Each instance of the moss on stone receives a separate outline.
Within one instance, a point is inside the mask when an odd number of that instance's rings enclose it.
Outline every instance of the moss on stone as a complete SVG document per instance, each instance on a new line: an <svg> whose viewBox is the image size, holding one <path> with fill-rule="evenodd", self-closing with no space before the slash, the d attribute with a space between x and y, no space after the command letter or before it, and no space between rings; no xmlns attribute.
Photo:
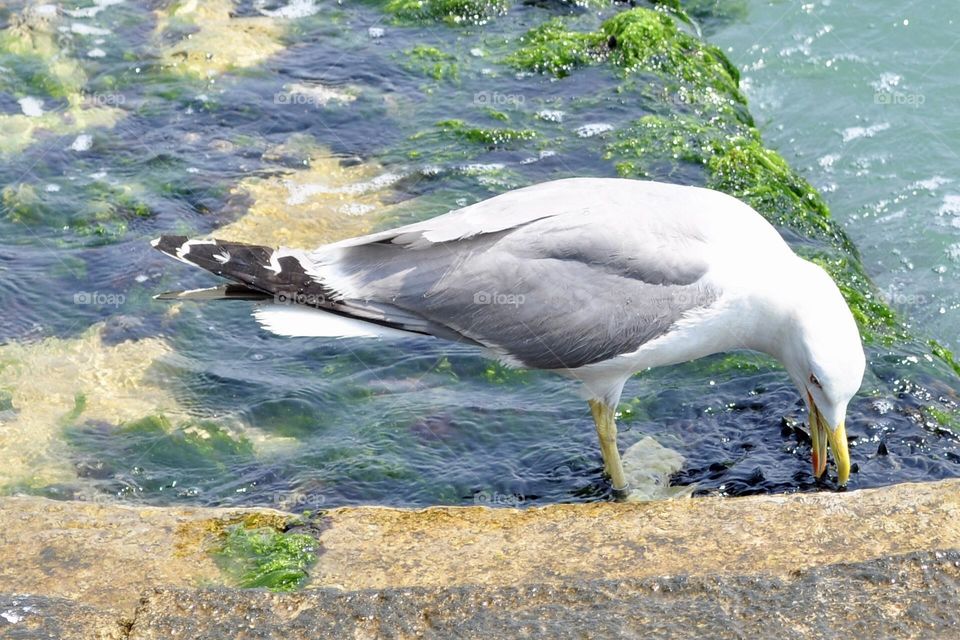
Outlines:
<svg viewBox="0 0 960 640"><path fill-rule="evenodd" d="M537 73L551 74L559 78L569 75L572 70L603 60L607 54L602 35L597 33L585 33L568 30L562 18L554 18L527 32L521 40L523 44L506 59L508 63L520 69Z"/></svg>
<svg viewBox="0 0 960 640"><path fill-rule="evenodd" d="M405 60L402 66L407 69L430 77L438 81L445 80L459 81L459 67L455 56L444 52L435 47L424 45L417 45L404 51Z"/></svg>
<svg viewBox="0 0 960 640"><path fill-rule="evenodd" d="M444 133L471 143L481 144L491 148L501 148L513 146L517 143L533 140L537 137L535 131L503 128L492 128L488 129L468 126L461 120L449 120L438 122L436 126Z"/></svg>
<svg viewBox="0 0 960 640"><path fill-rule="evenodd" d="M636 8L616 15L603 23L601 32L606 36L611 62L629 71L642 71L659 73L684 80L698 86L710 86L745 103L745 99L739 91L739 73L720 50L678 29L674 18L664 13L640 8Z"/></svg>
<svg viewBox="0 0 960 640"><path fill-rule="evenodd" d="M564 77L574 69L607 60L628 72L654 73L665 78L671 83L682 82L700 92L711 90L744 105L746 101L739 89L739 72L719 49L679 30L674 17L665 12L641 8L635 8L618 14L605 21L598 32L578 32L569 30L561 19L555 18L529 31L522 39L522 45L505 60L518 69Z"/></svg>
<svg viewBox="0 0 960 640"><path fill-rule="evenodd" d="M509 6L508 0L388 0L385 5L385 10L403 21L422 22L442 22L453 25L481 25L498 16L505 14Z"/></svg>
<svg viewBox="0 0 960 640"><path fill-rule="evenodd" d="M84 184L68 184L66 189L56 193L40 192L31 183L8 184L0 193L0 217L33 227L66 228L81 236L93 236L105 239L118 239L124 235L130 222L137 219L149 217L152 213L150 208L141 198L140 188L128 185L114 186L100 180Z"/></svg>
<svg viewBox="0 0 960 640"><path fill-rule="evenodd" d="M248 528L241 524L228 526L213 551L213 556L218 565L231 579L233 583L242 588L265 588L272 591L283 592L298 590L307 580L309 569L316 563L318 545L317 539L305 534L284 532L272 527Z"/></svg>
<svg viewBox="0 0 960 640"><path fill-rule="evenodd" d="M940 344L937 340L932 339L927 342L932 354L945 363L960 377L960 363L957 362L952 352Z"/></svg>
<svg viewBox="0 0 960 640"><path fill-rule="evenodd" d="M922 412L927 419L935 422L937 426L956 432L960 433L960 414L955 410L950 410L931 405L923 408Z"/></svg>

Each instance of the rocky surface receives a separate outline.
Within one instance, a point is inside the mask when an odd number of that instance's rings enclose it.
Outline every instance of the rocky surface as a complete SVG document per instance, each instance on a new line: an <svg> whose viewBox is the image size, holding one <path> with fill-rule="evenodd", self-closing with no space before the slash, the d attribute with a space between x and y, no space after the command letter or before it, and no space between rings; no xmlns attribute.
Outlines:
<svg viewBox="0 0 960 640"><path fill-rule="evenodd" d="M572 581L564 585L527 585L512 587L475 585L436 589L416 588L345 592L327 589L284 595L217 590L190 592L159 590L145 597L129 638L157 640L172 637L209 638L272 638L280 628L285 639L428 637L459 638L798 638L845 636L857 638L928 637L946 633L960 623L960 614L955 606L960 593L960 552L925 552L858 563L829 565L782 578L757 575L670 577L642 579Z"/></svg>
<svg viewBox="0 0 960 640"><path fill-rule="evenodd" d="M290 595L232 588L209 554L211 538L228 522L282 520L284 515L273 511L141 508L28 498L0 498L0 622L0 637L114 638L327 637L489 637L506 633L512 637L648 636L653 637L804 637L826 635L929 637L960 623L956 604L960 592L960 480L841 493L665 501L642 504L561 505L532 509L438 508L419 510L344 508L321 513L298 531L318 537L318 558L307 589Z"/></svg>

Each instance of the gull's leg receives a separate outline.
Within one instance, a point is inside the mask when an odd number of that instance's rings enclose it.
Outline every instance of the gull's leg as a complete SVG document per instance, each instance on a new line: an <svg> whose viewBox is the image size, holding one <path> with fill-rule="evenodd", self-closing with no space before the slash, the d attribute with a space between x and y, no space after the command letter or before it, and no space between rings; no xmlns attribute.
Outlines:
<svg viewBox="0 0 960 640"><path fill-rule="evenodd" d="M614 492L621 495L625 495L627 490L627 484L617 445L617 428L615 420L615 407L611 407L601 400L588 400L594 420L597 432L599 438L605 473L609 476Z"/></svg>

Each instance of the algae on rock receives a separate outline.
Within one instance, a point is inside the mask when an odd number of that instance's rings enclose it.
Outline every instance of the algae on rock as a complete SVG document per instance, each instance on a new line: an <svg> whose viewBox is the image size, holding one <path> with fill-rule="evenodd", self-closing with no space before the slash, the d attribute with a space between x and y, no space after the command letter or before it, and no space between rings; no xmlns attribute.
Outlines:
<svg viewBox="0 0 960 640"><path fill-rule="evenodd" d="M384 9L402 21L423 22L442 22L453 25L484 25L490 20L505 13L509 7L509 0L386 0Z"/></svg>
<svg viewBox="0 0 960 640"><path fill-rule="evenodd" d="M22 114L0 114L0 155L20 152L35 142L39 133L48 132L58 135L77 133L93 127L111 128L124 116L124 111L111 106L92 106L82 93L87 79L82 67L59 46L57 38L58 17L38 12L38 7L27 7L22 13L13 15L10 26L0 32L0 69L5 70L0 76L0 91L8 92L22 101L31 101ZM44 109L44 97L66 102L66 108L49 111Z"/></svg>

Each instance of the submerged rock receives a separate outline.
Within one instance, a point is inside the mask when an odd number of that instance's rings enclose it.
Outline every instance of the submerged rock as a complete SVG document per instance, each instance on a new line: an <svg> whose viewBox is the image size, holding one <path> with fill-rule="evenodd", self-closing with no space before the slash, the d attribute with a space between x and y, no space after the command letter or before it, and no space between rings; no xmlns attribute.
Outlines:
<svg viewBox="0 0 960 640"><path fill-rule="evenodd" d="M149 365L172 353L166 342L158 338L147 338L110 345L104 342L101 324L96 324L75 338L48 338L36 343L0 345L0 384L9 391L13 413L9 418L0 413L0 449L3 453L3 463L0 467L0 489L2 493L74 481L76 477L67 443L63 440L63 428L81 419L117 424L160 412L182 415L172 394L163 388Z"/></svg>
<svg viewBox="0 0 960 640"><path fill-rule="evenodd" d="M402 175L390 172L373 163L345 166L341 159L331 155L329 151L301 137L294 136L285 145L272 148L265 153L265 157L282 158L292 153L303 158L304 169L282 171L270 177L253 177L242 180L232 191L233 195L243 199L245 211L238 219L216 230L213 235L228 240L277 246L311 248L344 238L369 232L379 218L375 214L383 209L385 196Z"/></svg>
<svg viewBox="0 0 960 640"><path fill-rule="evenodd" d="M191 25L194 29L162 52L165 64L178 72L204 78L212 77L229 70L253 66L261 63L284 48L279 40L283 32L283 25L272 17L237 17L232 15L234 3L230 0L189 0L175 4L172 13L159 12L156 29L157 37L162 39L164 34L184 29L184 25Z"/></svg>

